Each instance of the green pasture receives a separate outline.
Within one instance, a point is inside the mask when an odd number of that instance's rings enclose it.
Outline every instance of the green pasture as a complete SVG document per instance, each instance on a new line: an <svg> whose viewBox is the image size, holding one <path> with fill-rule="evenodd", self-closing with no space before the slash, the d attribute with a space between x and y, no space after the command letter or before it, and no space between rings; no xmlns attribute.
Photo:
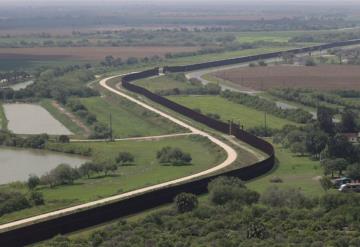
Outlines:
<svg viewBox="0 0 360 247"><path fill-rule="evenodd" d="M261 192L265 191L269 186L275 185L279 187L293 188L297 188L302 190L306 194L315 196L320 194L324 192L320 184L319 179L323 174L323 170L320 165L319 161L315 161L311 160L306 156L298 156L292 153L288 150L276 145L276 167L268 174L259 178L252 180L246 185L251 189ZM270 178L278 177L282 179L283 183L270 183Z"/></svg>
<svg viewBox="0 0 360 247"><path fill-rule="evenodd" d="M95 114L98 121L109 126L110 118L110 113L111 115L113 132L115 138L137 137L142 136L148 136L168 134L181 132L185 132L186 130L164 118L137 105L116 95L107 92L106 97L99 97L83 98L79 100L83 103L90 113Z"/></svg>
<svg viewBox="0 0 360 247"><path fill-rule="evenodd" d="M178 137L147 141L138 141L102 142L85 142L65 144L49 144L52 149L77 148L91 148L92 152L92 159L99 162L114 161L119 152L131 152L135 157L134 164L122 166L118 169L116 173L106 177L103 174L95 175L91 179L83 178L75 181L74 185L66 185L53 188L45 187L39 187L37 190L43 194L46 201L46 205L23 210L2 216L0 219L0 223L3 223L65 207L91 201L159 183L190 175L207 169L221 162L225 157L224 151L217 146L206 139L196 136L189 136L187 137ZM190 153L193 159L191 165L181 165L177 166L165 165L159 163L156 158L157 151L166 146L179 147L185 152ZM1 188L5 189L10 185L6 185Z"/></svg>
<svg viewBox="0 0 360 247"><path fill-rule="evenodd" d="M234 103L223 98L219 96L170 96L168 98L178 103L188 107L192 109L199 109L206 114L211 113L215 113L219 115L223 121L234 120L237 124L239 121L241 125L244 125L244 129L259 126L264 126L264 112L256 110L240 104ZM296 124L296 123L267 114L267 126L271 128L281 128L287 124Z"/></svg>

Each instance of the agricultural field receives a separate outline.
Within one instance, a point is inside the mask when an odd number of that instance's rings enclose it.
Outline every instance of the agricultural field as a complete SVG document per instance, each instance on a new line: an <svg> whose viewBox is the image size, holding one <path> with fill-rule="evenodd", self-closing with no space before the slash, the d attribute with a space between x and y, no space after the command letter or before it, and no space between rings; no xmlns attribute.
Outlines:
<svg viewBox="0 0 360 247"><path fill-rule="evenodd" d="M257 67L246 67L220 71L213 74L217 77L243 86L257 90L268 90L276 88L304 88L315 89L324 91L341 90L360 90L360 80L359 67L354 65L319 65L317 66L279 66Z"/></svg>
<svg viewBox="0 0 360 247"><path fill-rule="evenodd" d="M143 187L171 180L205 170L221 162L225 157L224 151L207 140L198 136L189 136L187 137L177 137L147 141L129 141L85 143L85 142L66 144L50 144L49 148L56 150L73 149L85 149L90 148L92 151L92 159L98 162L105 162L114 161L119 152L129 152L134 155L135 159L133 164L120 167L114 174L105 177L103 174L94 175L89 179L85 178L75 181L75 184L71 185L58 186L52 189L48 187L40 187L36 190L43 193L46 203L45 205L28 209L5 215L0 218L0 224L17 219L57 209L98 199L121 193ZM192 156L192 161L190 165L173 166L160 164L156 158L157 151L166 146L178 147ZM12 185L4 185L2 188L6 187Z"/></svg>
<svg viewBox="0 0 360 247"><path fill-rule="evenodd" d="M107 94L106 98L102 97L83 98L79 100L83 103L90 113L95 114L98 121L109 126L109 118L111 113L114 138L120 138L144 136L148 136L168 134L177 133L186 131L177 125L153 113L146 110L127 100L121 98L112 94Z"/></svg>
<svg viewBox="0 0 360 247"><path fill-rule="evenodd" d="M207 114L212 113L218 114L223 121L233 120L237 123L240 122L240 124L244 126L245 129L260 126L264 126L264 112L258 111L248 107L228 101L224 98L217 96L169 96L168 98L172 100L177 103L181 104L188 107L192 109L200 109L203 113ZM287 124L296 124L296 123L267 114L267 127L274 128L281 128Z"/></svg>

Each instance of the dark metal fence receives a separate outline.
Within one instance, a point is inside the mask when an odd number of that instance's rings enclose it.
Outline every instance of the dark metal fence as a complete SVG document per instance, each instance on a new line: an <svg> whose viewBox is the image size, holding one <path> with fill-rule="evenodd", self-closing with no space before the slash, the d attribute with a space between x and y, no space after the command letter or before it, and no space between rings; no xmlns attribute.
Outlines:
<svg viewBox="0 0 360 247"><path fill-rule="evenodd" d="M213 179L219 176L235 176L246 181L262 175L270 171L274 165L275 159L273 146L269 143L245 131L234 125L232 128L232 134L237 138L260 150L269 155L267 159L243 168L236 169L211 176L180 184L170 186L118 201L65 215L13 229L0 234L0 246L21 246L33 243L47 239L59 234L64 234L112 220L171 202L176 195L182 192L188 192L196 194L201 194L207 192L207 184ZM191 119L223 133L228 133L230 128L229 124L209 117L153 93L141 87L131 84L131 81L158 75L159 69L155 68L153 69L127 75L122 78L122 83L123 87L131 91L142 95L162 105ZM233 64L254 61L261 59L275 58L282 55L283 51L264 54L196 64L182 66L164 67L164 73L177 72L183 72ZM299 53L310 52L325 49L356 44L360 44L360 40L351 40L349 41L339 42L304 48L294 49L286 52Z"/></svg>

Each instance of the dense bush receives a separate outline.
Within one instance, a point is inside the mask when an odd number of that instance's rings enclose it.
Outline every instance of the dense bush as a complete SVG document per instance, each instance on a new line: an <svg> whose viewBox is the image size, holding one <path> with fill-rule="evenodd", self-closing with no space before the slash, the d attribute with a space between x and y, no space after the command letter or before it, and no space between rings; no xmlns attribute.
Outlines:
<svg viewBox="0 0 360 247"><path fill-rule="evenodd" d="M165 163L169 164L178 165L190 164L192 160L191 154L185 153L180 149L179 148L175 148L168 146L163 148L157 152L157 158L160 163Z"/></svg>
<svg viewBox="0 0 360 247"><path fill-rule="evenodd" d="M49 242L45 242L40 246L105 246L164 246L171 247L204 246L304 246L359 246L360 240L359 216L360 196L356 194L326 193L318 198L314 199L304 196L299 190L283 189L273 187L261 195L260 202L247 205L241 200L231 200L224 204L219 205L210 203L205 199L200 202L197 208L185 213L172 209L157 210L143 218L129 221L121 220L92 232L89 237L73 238L58 236ZM247 190L241 182L236 179L221 178L208 187L214 189L218 186L234 186L239 189Z"/></svg>
<svg viewBox="0 0 360 247"><path fill-rule="evenodd" d="M0 191L0 216L4 215L5 214L23 209L31 207L31 205L29 201L24 194L20 193L21 192L5 191Z"/></svg>
<svg viewBox="0 0 360 247"><path fill-rule="evenodd" d="M182 213L189 212L195 209L198 205L198 201L196 196L192 194L188 193L181 193L175 197L175 204L177 212Z"/></svg>

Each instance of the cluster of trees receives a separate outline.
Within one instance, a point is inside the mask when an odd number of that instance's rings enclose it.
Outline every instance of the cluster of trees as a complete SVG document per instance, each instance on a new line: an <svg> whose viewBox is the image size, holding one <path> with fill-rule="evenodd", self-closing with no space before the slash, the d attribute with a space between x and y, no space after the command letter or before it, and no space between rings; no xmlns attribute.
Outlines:
<svg viewBox="0 0 360 247"><path fill-rule="evenodd" d="M356 32L345 31L343 32L336 32L316 33L312 33L304 34L293 37L288 41L293 42L294 42L309 43L307 42L314 43L325 43L341 41L355 39L359 39L360 37L360 32L356 31Z"/></svg>
<svg viewBox="0 0 360 247"><path fill-rule="evenodd" d="M360 110L360 105L355 101L350 101L343 98L347 98L358 97L360 94L360 92L356 91L348 90L343 90L335 91L331 93L327 93L315 91L308 89L299 89L287 88L285 89L275 89L270 91L270 95L271 94L277 97L285 99L291 101L297 102L307 106L314 107L327 107L328 103L334 104L348 108ZM337 109L333 109L333 114L338 113Z"/></svg>
<svg viewBox="0 0 360 247"><path fill-rule="evenodd" d="M44 149L49 140L49 136L46 134L35 135L24 137L19 136L12 133L6 130L0 130L0 145L18 147L27 148Z"/></svg>
<svg viewBox="0 0 360 247"><path fill-rule="evenodd" d="M302 109L283 109L279 107L273 102L259 97L237 92L233 92L226 90L221 93L221 96L233 102L247 106L258 110L263 111L278 117L288 119L295 122L300 123L306 123L312 120L312 115L308 112Z"/></svg>
<svg viewBox="0 0 360 247"><path fill-rule="evenodd" d="M358 222L358 209L360 205L360 195L354 194L326 193L322 196L314 197L305 196L299 189L282 189L278 187L270 187L261 194L246 188L242 182L235 178L218 178L209 184L209 199L199 202L194 195L185 193L178 195L175 199L173 208L159 210L135 221L129 222L122 220L93 232L86 238L69 238L62 235L40 245L57 247L64 246L160 246L176 247L195 246L227 246L231 247L240 246L309 246L313 247L328 246L360 246L360 230Z"/></svg>
<svg viewBox="0 0 360 247"><path fill-rule="evenodd" d="M83 163L80 167L74 168L67 164L60 164L55 168L50 171L39 178L39 177L35 175L31 175L28 180L27 185L31 190L35 189L38 185L47 185L51 187L62 185L66 185L73 184L75 180L84 177L90 178L95 173L98 177L102 172L105 177L112 173L116 172L119 167L134 162L135 160L134 156L128 152L119 152L119 153L114 161L100 162L87 162Z"/></svg>
<svg viewBox="0 0 360 247"><path fill-rule="evenodd" d="M35 83L23 89L16 91L9 88L0 89L0 98L7 100L19 100L39 98L52 98L64 104L70 96L87 97L96 96L100 94L98 92L86 86L88 82L95 79L92 69L90 71L91 65L72 65L74 66L69 66L53 68L40 68L34 73L35 79Z"/></svg>
<svg viewBox="0 0 360 247"><path fill-rule="evenodd" d="M4 72L0 72L0 80L1 84L0 85L7 85L19 82L20 81L30 78L31 76L30 74L24 71L8 71Z"/></svg>
<svg viewBox="0 0 360 247"><path fill-rule="evenodd" d="M191 163L192 159L191 155L188 153L183 152L180 148L176 148L168 146L163 148L157 152L157 158L160 163L176 165L186 165Z"/></svg>
<svg viewBox="0 0 360 247"><path fill-rule="evenodd" d="M110 128L102 123L98 122L98 121L95 115L89 112L87 108L77 99L70 99L66 104L67 107L73 112L86 122L88 125L92 126L92 133L89 138L95 139L100 138L110 138L111 136L111 132Z"/></svg>
<svg viewBox="0 0 360 247"><path fill-rule="evenodd" d="M135 65L141 63L154 63L161 62L163 59L157 55L156 55L149 57L138 58L134 57L130 57L125 60L124 61L121 57L115 58L114 57L110 55L111 56L106 56L103 61L100 62L100 66L101 65L105 67L115 67L115 68L124 66L129 65L127 66Z"/></svg>
<svg viewBox="0 0 360 247"><path fill-rule="evenodd" d="M355 113L347 110L342 113L342 121L337 124L333 124L333 116L330 110L323 108L318 108L317 120L312 123L299 127L288 125L274 135L273 140L276 143L281 143L283 147L288 148L294 153L302 155L308 154L315 158L320 160L323 167L325 175L331 174L332 178L337 171L339 176L343 175L343 171L346 171L346 175L354 179L360 179L360 166L358 162L360 159L360 146L352 144L342 132L352 132L360 130L357 124Z"/></svg>
<svg viewBox="0 0 360 247"><path fill-rule="evenodd" d="M44 204L44 200L42 195L40 192L32 191L28 193L23 192L13 191L10 189L8 190L4 190L0 191L0 216L9 213L28 208Z"/></svg>

